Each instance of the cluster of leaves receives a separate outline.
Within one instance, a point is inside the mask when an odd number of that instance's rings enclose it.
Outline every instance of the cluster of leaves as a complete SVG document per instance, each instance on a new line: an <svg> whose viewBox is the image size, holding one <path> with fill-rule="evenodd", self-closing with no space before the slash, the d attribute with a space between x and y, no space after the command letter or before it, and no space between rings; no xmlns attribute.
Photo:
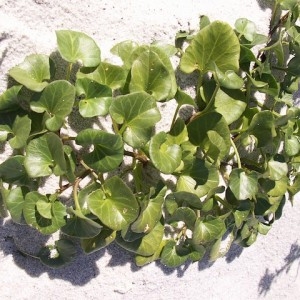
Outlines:
<svg viewBox="0 0 300 300"><path fill-rule="evenodd" d="M46 246L36 255L42 262L55 268L69 262L75 257L76 250L69 237L78 238L85 253L97 251L113 242L136 254L136 263L140 266L158 259L167 266L176 267L189 260L198 261L208 252L212 260L224 255L233 241L245 247L252 245L259 234L266 234L274 221L280 217L286 198L291 200L300 189L299 109L293 105L293 93L297 91L300 75L300 28L295 24L299 17L299 1L276 0L269 37L259 34L253 22L243 18L236 21L234 28L222 21L210 22L206 16L201 18L199 31L193 35L181 33L177 38L188 37L186 50L159 43L139 45L131 41L122 42L112 47L111 52L122 60L121 66L101 60L100 50L92 38L83 33L66 30L56 31L59 54L67 65L63 80L55 75L55 63L49 56L36 54L26 57L25 61L8 71L14 83L0 97L0 141L8 143L13 150L12 155L0 164L1 213L4 217L7 210L14 222L31 225L45 235L60 231L62 238L52 246ZM73 135L66 134L65 128L70 118L78 111L83 118L103 117L111 120L112 130L87 128ZM194 99L178 86L173 66L170 57L180 55L179 72L192 75L198 80ZM169 130L157 132L154 127L161 118L158 102L165 102L174 98L177 104ZM48 177L58 179L54 194L44 194L42 187ZM180 118L179 110L186 105L193 106L196 112L187 121ZM173 184L158 178L151 182L147 176L152 173L172 175ZM282 16L277 13L282 9L286 13ZM75 79L70 75L77 69ZM67 200L64 193L71 190Z"/></svg>

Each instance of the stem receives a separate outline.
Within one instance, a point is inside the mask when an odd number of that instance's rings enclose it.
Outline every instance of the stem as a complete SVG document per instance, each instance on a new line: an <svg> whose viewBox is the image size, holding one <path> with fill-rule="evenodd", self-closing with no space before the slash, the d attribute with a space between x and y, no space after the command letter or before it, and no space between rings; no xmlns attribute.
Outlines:
<svg viewBox="0 0 300 300"><path fill-rule="evenodd" d="M2 180L0 178L0 217L4 218L8 216L7 210L5 204L5 199L4 201L5 197L4 188Z"/></svg>
<svg viewBox="0 0 300 300"><path fill-rule="evenodd" d="M230 139L232 147L233 147L235 154L237 160L238 168L242 168L240 157L237 149L235 143L231 140L233 139Z"/></svg>
<svg viewBox="0 0 300 300"><path fill-rule="evenodd" d="M112 122L113 128L115 133L118 134L119 132L118 124L113 120L113 119L112 117Z"/></svg>
<svg viewBox="0 0 300 300"><path fill-rule="evenodd" d="M217 84L213 93L207 105L203 111L200 113L208 112L210 109L214 107L214 100L217 93L220 87L220 85L217 81Z"/></svg>
<svg viewBox="0 0 300 300"><path fill-rule="evenodd" d="M66 76L66 80L69 81L70 79L72 69L73 65L72 63L69 63L67 70Z"/></svg>
<svg viewBox="0 0 300 300"><path fill-rule="evenodd" d="M272 12L272 14L270 24L270 28L273 28L275 21L276 16L278 11L279 5L277 1L276 2L274 8ZM270 34L272 33L271 31Z"/></svg>
<svg viewBox="0 0 300 300"><path fill-rule="evenodd" d="M180 108L180 105L177 105L174 115L172 121L170 129L172 129L173 125L174 126L176 119L178 113Z"/></svg>
<svg viewBox="0 0 300 300"><path fill-rule="evenodd" d="M78 192L79 184L81 180L81 178L78 178L75 182L73 190L73 197L75 205L75 209L79 211L81 211L81 208L79 202L78 196Z"/></svg>
<svg viewBox="0 0 300 300"><path fill-rule="evenodd" d="M140 193L142 190L142 167L141 163L137 162L135 158L133 160L133 173L135 188L137 193Z"/></svg>

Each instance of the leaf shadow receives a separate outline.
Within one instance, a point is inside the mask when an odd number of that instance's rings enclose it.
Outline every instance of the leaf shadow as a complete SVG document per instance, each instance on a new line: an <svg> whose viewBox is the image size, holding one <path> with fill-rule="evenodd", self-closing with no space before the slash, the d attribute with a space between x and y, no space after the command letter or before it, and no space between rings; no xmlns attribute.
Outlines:
<svg viewBox="0 0 300 300"><path fill-rule="evenodd" d="M272 0L257 0L258 4L262 10L271 9L274 7L274 1Z"/></svg>
<svg viewBox="0 0 300 300"><path fill-rule="evenodd" d="M291 245L290 251L288 255L284 258L284 263L279 269L275 269L272 273L269 269L268 267L265 271L265 273L263 276L260 280L258 287L258 292L260 296L266 296L267 294L271 289L272 285L276 279L277 278L283 273L285 272L287 274L290 270L293 264L298 261L297 275L300 268L300 246L297 241Z"/></svg>

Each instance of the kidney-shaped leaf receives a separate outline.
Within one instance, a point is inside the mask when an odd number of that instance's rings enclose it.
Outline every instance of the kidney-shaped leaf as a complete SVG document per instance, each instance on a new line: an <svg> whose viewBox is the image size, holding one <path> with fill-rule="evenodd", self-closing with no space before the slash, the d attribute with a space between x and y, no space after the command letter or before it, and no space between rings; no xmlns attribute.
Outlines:
<svg viewBox="0 0 300 300"><path fill-rule="evenodd" d="M160 132L151 138L149 148L149 152L151 160L156 168L162 172L166 174L170 174L175 171L177 167L179 167L181 160L182 155L180 146L172 142L172 138L164 132Z"/></svg>
<svg viewBox="0 0 300 300"><path fill-rule="evenodd" d="M56 134L52 133L48 133L44 135L31 141L26 148L26 154L24 162L25 169L30 177L39 177L51 175L53 173L57 176L63 175L66 168L66 164L64 156L63 147L62 143L60 139Z"/></svg>
<svg viewBox="0 0 300 300"><path fill-rule="evenodd" d="M166 187L159 192L160 193L153 198L150 198L148 204L140 214L138 218L131 226L131 230L137 233L149 233L160 219L162 214L162 207L164 200L164 196L166 192Z"/></svg>
<svg viewBox="0 0 300 300"><path fill-rule="evenodd" d="M46 127L51 131L58 131L63 124L65 117L71 113L75 98L75 90L74 86L67 81L63 80L57 80L57 81L50 83L44 90L39 99L35 101L31 101L30 108L37 113L41 113L46 112L49 118L46 121Z"/></svg>
<svg viewBox="0 0 300 300"><path fill-rule="evenodd" d="M12 148L17 149L24 148L22 147L26 146L27 140L30 134L31 128L31 119L26 115L22 116L16 116L16 118L14 121L12 128L11 133L13 136L9 141L10 144Z"/></svg>
<svg viewBox="0 0 300 300"><path fill-rule="evenodd" d="M110 171L115 169L122 162L124 150L123 146L123 142L120 136L115 134L108 133L104 131L89 128L82 131L77 135L76 140L76 144L87 146L94 145L93 151L85 155L84 156L84 161L88 166L97 171L102 173Z"/></svg>
<svg viewBox="0 0 300 300"><path fill-rule="evenodd" d="M112 91L108 86L100 84L97 82L88 78L81 78L76 81L76 94L82 98L79 102L79 110L80 114L84 117L105 116L108 112L109 107L111 103L112 98Z"/></svg>
<svg viewBox="0 0 300 300"><path fill-rule="evenodd" d="M156 100L150 95L144 92L139 92L117 97L112 103L109 110L112 117L118 124L123 124L120 132L124 132L123 136L124 140L128 144L133 147L140 147L147 142L150 138L148 128L151 128L160 120L161 116L159 111L157 107ZM141 134L145 133L144 136Z"/></svg>
<svg viewBox="0 0 300 300"><path fill-rule="evenodd" d="M48 84L47 80L50 80L50 68L49 57L45 55L37 54L33 54L26 57L24 61L20 64L14 67L9 71L9 75L17 81L29 89L38 92L42 91Z"/></svg>
<svg viewBox="0 0 300 300"><path fill-rule="evenodd" d="M56 33L58 49L63 59L69 62L74 63L78 61L85 67L94 67L100 64L101 60L100 58L101 54L99 48L93 39L87 35L83 33L69 30L57 30Z"/></svg>
<svg viewBox="0 0 300 300"><path fill-rule="evenodd" d="M221 237L225 232L226 231L226 227L224 222L225 221L220 218L216 218L205 220L201 220L199 217L196 221L192 239L195 244L201 244L205 243L210 242Z"/></svg>
<svg viewBox="0 0 300 300"><path fill-rule="evenodd" d="M138 215L139 209L138 203L131 190L127 186L120 178L115 176L109 179L103 184L102 189L99 189L91 193L88 197L88 205L92 213L96 215L106 226L114 230L120 230L125 227L136 219Z"/></svg>
<svg viewBox="0 0 300 300"><path fill-rule="evenodd" d="M181 59L180 66L182 70L187 73L191 73L195 70L199 70L202 72L207 72L213 68L213 64L214 62L223 73L229 70L237 71L239 67L240 43L235 33L229 24L219 21L215 21L201 30L194 38Z"/></svg>
<svg viewBox="0 0 300 300"><path fill-rule="evenodd" d="M23 211L24 217L27 224L32 226L44 234L50 234L55 232L65 225L65 221L66 209L64 205L58 200L49 202L49 200L46 196L34 191L27 193L25 197L25 201Z"/></svg>
<svg viewBox="0 0 300 300"><path fill-rule="evenodd" d="M219 157L222 158L227 155L229 151L231 146L230 137L230 132L226 121L222 115L216 112L209 112L204 114L201 114L197 117L190 123L189 123L187 127L190 140L194 145L200 146L207 151L210 147L215 145L208 134L208 132L214 132L218 134L222 140L222 147L219 153Z"/></svg>
<svg viewBox="0 0 300 300"><path fill-rule="evenodd" d="M230 177L229 186L235 197L239 200L253 199L255 196L258 190L258 178L257 173L253 172L252 172L248 174L242 169L235 169L230 173Z"/></svg>
<svg viewBox="0 0 300 300"><path fill-rule="evenodd" d="M65 239L61 239L57 241L56 241L54 246L51 245L43 247L39 252L38 255L39 258L43 264L51 268L59 268L68 264L72 262L75 258L77 253L76 246L69 240Z"/></svg>
<svg viewBox="0 0 300 300"><path fill-rule="evenodd" d="M252 42L256 33L256 28L255 24L251 21L245 18L239 18L235 23L235 28L236 30L239 34L244 36L248 41Z"/></svg>
<svg viewBox="0 0 300 300"><path fill-rule="evenodd" d="M20 109L19 108L18 102L19 103L18 95L22 87L21 85L16 85L12 87L7 89L4 93L0 95L0 111L8 111Z"/></svg>

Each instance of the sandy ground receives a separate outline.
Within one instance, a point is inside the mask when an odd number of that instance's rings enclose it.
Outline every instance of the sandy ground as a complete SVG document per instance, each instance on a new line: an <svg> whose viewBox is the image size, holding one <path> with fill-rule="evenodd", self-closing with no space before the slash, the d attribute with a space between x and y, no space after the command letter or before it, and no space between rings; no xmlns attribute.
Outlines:
<svg viewBox="0 0 300 300"><path fill-rule="evenodd" d="M23 256L17 250L15 242L24 250L33 253L35 244L42 245L48 238L36 234L35 230L14 224L10 220L0 221L0 299L87 299L211 299L295 299L300 297L300 234L300 202L298 197L293 208L287 203L282 217L273 227L267 237L261 236L254 245L246 249L235 247L224 258L212 263L205 261L193 264L188 264L176 269L169 269L158 263L153 263L140 269L134 265L132 255L113 245L90 256L86 256L81 253L73 264L63 269L57 270L48 269L32 258ZM270 14L269 1L212 0L208 1L180 0L106 0L88 0L84 1L74 0L0 0L0 94L5 90L7 79L6 75L9 68L19 63L30 53L42 53L49 54L55 50L55 29L71 29L85 32L96 40L100 47L104 58L110 58L109 49L119 41L130 39L140 43L147 43L157 40L173 43L175 34L180 30L197 29L200 15L207 15L213 20L219 19L229 22L232 26L238 17L247 17L255 22L260 32L266 33ZM8 150L0 149L0 163L8 154Z"/></svg>

